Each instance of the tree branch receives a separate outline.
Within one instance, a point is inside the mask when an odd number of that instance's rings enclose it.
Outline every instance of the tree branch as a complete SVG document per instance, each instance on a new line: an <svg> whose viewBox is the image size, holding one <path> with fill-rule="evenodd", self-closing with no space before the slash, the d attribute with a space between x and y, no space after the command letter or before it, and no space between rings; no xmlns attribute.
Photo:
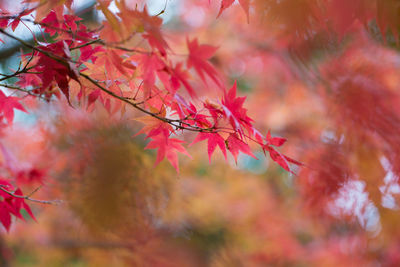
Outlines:
<svg viewBox="0 0 400 267"><path fill-rule="evenodd" d="M126 103L142 112L151 116L161 121L165 122L169 124L177 129L185 130L197 132L215 132L215 128L203 128L196 126L190 124L181 120L176 120L158 116L158 115L147 110L141 107L137 104L132 102L128 99L124 97L118 95L107 89L101 85L95 80L86 74L79 72L80 76L84 78L89 81L98 88L109 95ZM58 56L51 53L52 52L45 51L28 43L21 39L9 33L2 29L0 29L0 33L1 33L19 42L23 45L31 49L39 52L57 61L64 65L68 65L68 61L76 63L70 59ZM105 45L104 41L97 39L100 44ZM15 77L18 74L14 74ZM134 49L130 51L135 51Z"/></svg>
<svg viewBox="0 0 400 267"><path fill-rule="evenodd" d="M13 197L18 198L19 198L34 202L44 204L58 205L62 203L62 201L60 200L40 200L31 198L30 196L16 195L15 192L13 192L6 190L4 185L0 185L0 190L8 194ZM36 190L29 195L31 195L37 191L38 189Z"/></svg>
<svg viewBox="0 0 400 267"><path fill-rule="evenodd" d="M213 132L214 129L210 128L203 128L196 126L194 126L181 120L176 120L170 119L163 117L158 116L158 115L147 110L141 107L137 104L132 102L128 99L124 97L118 95L107 89L101 85L96 81L86 74L80 72L80 75L89 81L101 90L108 94L109 95L122 101L130 105L144 113L149 115L157 119L167 123L178 129L199 132ZM178 124L174 123L176 122L180 124ZM186 125L186 127L181 125Z"/></svg>

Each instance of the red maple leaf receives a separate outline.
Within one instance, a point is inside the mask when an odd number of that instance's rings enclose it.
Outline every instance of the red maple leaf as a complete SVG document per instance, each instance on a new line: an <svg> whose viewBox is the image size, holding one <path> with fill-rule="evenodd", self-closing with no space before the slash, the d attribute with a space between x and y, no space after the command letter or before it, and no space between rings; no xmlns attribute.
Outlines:
<svg viewBox="0 0 400 267"><path fill-rule="evenodd" d="M235 0L222 0L221 3L221 5L217 18L221 15L223 11L232 5ZM246 14L248 22L249 20L249 0L239 0L239 3Z"/></svg>
<svg viewBox="0 0 400 267"><path fill-rule="evenodd" d="M46 26L44 29L45 32L50 34L51 37L57 33L57 30L60 26L59 20L58 20L56 12L55 12L52 10L40 23Z"/></svg>
<svg viewBox="0 0 400 267"><path fill-rule="evenodd" d="M226 150L225 140L222 137L222 136L217 133L204 133L200 132L191 144L191 145L196 143L207 139L208 141L208 154L210 164L211 162L211 157L217 146L219 146L224 155L225 159L227 159Z"/></svg>
<svg viewBox="0 0 400 267"><path fill-rule="evenodd" d="M252 152L248 144L247 144L238 138L236 134L230 134L227 140L226 139L228 149L232 154L234 157L236 164L237 162L237 158L239 154L240 151L256 159L257 159L253 153Z"/></svg>
<svg viewBox="0 0 400 267"><path fill-rule="evenodd" d="M2 200L0 202L0 221L8 232L11 224L11 214L23 220L24 219L20 212L21 208L24 208L31 217L36 220L29 206L25 203L25 199L15 196L23 196L21 189L14 190L13 186L6 180L0 178L0 187L4 189L0 191L0 195ZM11 194L6 192L11 192Z"/></svg>
<svg viewBox="0 0 400 267"><path fill-rule="evenodd" d="M17 109L22 111L27 112L23 106L17 101L21 100L17 97L13 97L9 96L7 97L0 89L0 114L2 113L7 120L9 124L11 124L13 120L14 116L14 109Z"/></svg>
<svg viewBox="0 0 400 267"><path fill-rule="evenodd" d="M102 90L98 89L93 91L88 95L88 101L87 106L90 107L90 105L96 101L99 97L101 95L101 91Z"/></svg>
<svg viewBox="0 0 400 267"><path fill-rule="evenodd" d="M156 54L150 53L152 54L145 53L143 54L139 54L131 56L128 60L132 60L134 65L138 65L138 71L139 75L143 80L144 84L148 86L152 86L155 84L157 72L161 70L165 67L163 61Z"/></svg>
<svg viewBox="0 0 400 267"><path fill-rule="evenodd" d="M222 87L222 84L218 77L217 71L208 61L215 53L217 49L216 47L208 45L199 45L197 38L190 42L187 38L187 44L189 51L189 56L187 62L188 68L194 67L194 68L204 82L206 82L205 77L205 73L220 87Z"/></svg>
<svg viewBox="0 0 400 267"><path fill-rule="evenodd" d="M267 143L267 144L279 147L283 145L287 140L287 139L279 137L271 137L270 131L269 130L266 137Z"/></svg>
<svg viewBox="0 0 400 267"><path fill-rule="evenodd" d="M144 116L133 119L146 125L134 136L136 136L143 133L147 135L145 139L150 138L154 136L163 135L167 138L169 134L174 132L174 130L171 125L159 119L149 115ZM165 118L166 114L166 109L162 108L160 112L159 116ZM155 109L151 109L151 110L156 113L159 112Z"/></svg>
<svg viewBox="0 0 400 267"><path fill-rule="evenodd" d="M163 83L166 89L173 95L175 95L181 84L183 85L192 98L196 97L195 91L188 81L188 75L187 71L183 70L182 69L182 62L178 62L175 67L167 68L167 66L165 66L162 70L158 72L158 76Z"/></svg>
<svg viewBox="0 0 400 267"><path fill-rule="evenodd" d="M11 224L11 216L9 211L8 206L4 201L0 201L0 221L6 229L8 232Z"/></svg>
<svg viewBox="0 0 400 267"><path fill-rule="evenodd" d="M269 145L268 144L263 146L264 154L266 149L267 150L272 160L279 164L282 168L294 174L296 174L290 169L289 164L289 162L299 166L302 166L303 164L282 154Z"/></svg>
<svg viewBox="0 0 400 267"><path fill-rule="evenodd" d="M33 7L32 9L27 9L22 12L15 18L14 19L9 26L11 26L12 31L16 31L15 30L18 26L21 20L21 17L28 15L32 12L34 11Z"/></svg>
<svg viewBox="0 0 400 267"><path fill-rule="evenodd" d="M47 88L52 87L52 82L55 81L60 89L69 102L69 78L75 79L79 84L80 82L78 78L79 73L75 65L71 61L71 57L69 47L65 41L61 41L47 45L38 47L42 50L47 52L43 53L38 51L39 60L36 69L42 73L38 76L42 81L42 85L41 92L44 92ZM52 54L55 58L51 58L45 53ZM64 59L59 61L58 60L60 58ZM65 60L65 62L61 61Z"/></svg>
<svg viewBox="0 0 400 267"><path fill-rule="evenodd" d="M226 116L229 119L232 126L235 130L240 130L241 126L246 126L249 130L252 126L251 123L253 120L247 116L247 109L243 108L243 104L246 98L247 97L237 97L236 94L237 85L235 80L235 82L231 89L226 93L226 91L222 100L222 106Z"/></svg>
<svg viewBox="0 0 400 267"><path fill-rule="evenodd" d="M24 208L28 214L29 214L32 219L36 221L36 220L35 216L34 216L32 211L28 205L23 198L19 198L15 197L14 200L14 204L15 208L19 211L22 208ZM18 189L13 193L18 196L23 196L22 190ZM23 220L23 217L22 218Z"/></svg>
<svg viewBox="0 0 400 267"><path fill-rule="evenodd" d="M0 28L6 28L8 26L9 20L8 18L4 18L4 17L9 16L9 13L5 12L0 12L0 16L3 17L3 18L0 18Z"/></svg>
<svg viewBox="0 0 400 267"><path fill-rule="evenodd" d="M152 16L148 14L146 6L145 6L142 12L136 10L132 12L133 17L129 19L135 19L139 18L142 22L143 29L147 32L141 36L147 39L148 43L153 47L158 49L162 55L166 55L166 51L169 47L162 34L160 28L162 24L162 19L157 16Z"/></svg>
<svg viewBox="0 0 400 267"><path fill-rule="evenodd" d="M148 13L146 5L144 7L142 12L136 9L132 11L131 7L127 6L123 0L117 3L119 10L118 17L120 17L123 23L120 23L112 13L108 10L104 4L101 8L103 12L106 16L108 20L111 24L114 31L119 31L123 30L121 25L134 25L135 27L143 29L142 37L146 39L150 45L152 47L156 49L160 52L162 56L166 56L166 51L169 47L163 36L160 28L163 20L158 16L153 16ZM124 30L131 31L134 29L128 27Z"/></svg>
<svg viewBox="0 0 400 267"><path fill-rule="evenodd" d="M179 168L177 152L179 152L191 157L183 146L181 145L184 141L174 138L169 138L163 135L157 135L152 141L148 143L145 149L158 149L156 161L156 165L162 161L166 157L176 170L179 172Z"/></svg>

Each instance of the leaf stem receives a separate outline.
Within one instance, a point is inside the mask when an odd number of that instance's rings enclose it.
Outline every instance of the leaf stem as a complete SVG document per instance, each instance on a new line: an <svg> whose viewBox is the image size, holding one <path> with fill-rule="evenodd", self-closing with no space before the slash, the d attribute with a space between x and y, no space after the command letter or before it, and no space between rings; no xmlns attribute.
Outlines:
<svg viewBox="0 0 400 267"><path fill-rule="evenodd" d="M0 185L0 190L8 194L13 197L23 199L34 202L44 204L58 205L62 203L62 201L60 200L40 200L31 198L30 196L31 194L32 196L32 192L29 196L17 195L13 192L9 191L4 188L4 185ZM40 188L37 188L33 193L34 193Z"/></svg>

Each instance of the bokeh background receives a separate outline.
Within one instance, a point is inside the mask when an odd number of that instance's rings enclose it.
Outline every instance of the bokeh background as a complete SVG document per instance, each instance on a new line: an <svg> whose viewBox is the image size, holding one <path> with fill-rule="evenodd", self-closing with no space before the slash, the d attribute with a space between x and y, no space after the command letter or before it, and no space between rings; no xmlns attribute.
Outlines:
<svg viewBox="0 0 400 267"><path fill-rule="evenodd" d="M400 4L396 1L358 0L354 1L284 0L252 0L248 19L237 1L217 18L221 1L155 0L150 1L129 1L130 5L141 8L146 4L151 14L157 14L163 9L164 29L167 40L177 56L186 53L185 38L197 37L199 41L220 47L211 61L223 75L227 86L237 81L239 94L247 97L245 105L259 130L264 133L268 131L288 139L281 152L304 163L303 167L295 169L296 175L290 174L264 156L262 151L255 151L259 161L241 154L237 165L231 157L225 162L221 153L216 153L209 164L205 143L197 143L188 149L193 158L181 158L179 175L166 161L154 167L155 153L144 149L146 142L142 136L134 136L142 126L132 118L141 115L130 110L109 115L101 106L95 109L72 109L63 102L39 103L27 100L24 104L32 113L18 113L13 126L3 132L2 143L29 172L21 174L21 179L30 179L43 187L35 194L35 198L63 200L59 205L31 205L37 220L16 221L8 234L3 228L0 237L1 263L5 266L400 266L399 194L400 148L399 78L400 62L398 39ZM21 47L6 40L0 47L2 74L17 66ZM104 18L91 1L75 1L75 9L89 25L98 25ZM32 34L20 25L17 33L28 40ZM212 88L208 88L203 95L219 94ZM196 137L187 133L184 138L190 143Z"/></svg>

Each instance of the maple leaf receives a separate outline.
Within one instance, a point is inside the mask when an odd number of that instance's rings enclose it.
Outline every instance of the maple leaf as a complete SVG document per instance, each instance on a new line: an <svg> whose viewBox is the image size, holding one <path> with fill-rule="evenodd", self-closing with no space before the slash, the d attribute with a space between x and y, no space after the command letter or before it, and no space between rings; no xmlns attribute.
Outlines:
<svg viewBox="0 0 400 267"><path fill-rule="evenodd" d="M188 75L187 71L183 70L182 69L182 62L178 62L175 67L171 68L167 68L166 66L160 71L158 71L158 76L163 83L165 87L171 94L175 95L181 84L185 87L186 90L192 98L196 98L196 94L193 88L188 81Z"/></svg>
<svg viewBox="0 0 400 267"><path fill-rule="evenodd" d="M200 132L191 144L192 145L196 143L207 139L208 145L208 154L210 164L211 162L211 157L217 146L219 146L219 147L223 153L226 161L227 157L226 152L226 146L225 141L222 137L222 136L217 133L204 133Z"/></svg>
<svg viewBox="0 0 400 267"><path fill-rule="evenodd" d="M271 137L270 131L268 131L266 138L268 144L279 147L283 145L287 140L288 139L277 137Z"/></svg>
<svg viewBox="0 0 400 267"><path fill-rule="evenodd" d="M162 24L162 20L160 17L156 16L152 16L148 14L147 8L145 5L144 8L142 12L137 11L133 11L133 14L134 18L139 18L142 24L143 29L146 31L146 34L143 34L143 36L148 42L152 47L156 47L160 52L162 55L166 55L166 51L169 47L167 43L163 37L161 32L160 27Z"/></svg>
<svg viewBox="0 0 400 267"><path fill-rule="evenodd" d="M101 10L104 15L106 19L110 24L113 30L119 33L121 33L121 27L120 22L115 14L109 10L109 6L111 2L112 1L105 0L107 1L98 1L97 4L97 8Z"/></svg>
<svg viewBox="0 0 400 267"><path fill-rule="evenodd" d="M6 28L9 22L9 19L7 18L0 18L0 28ZM8 13L0 12L0 16L6 16L10 15Z"/></svg>
<svg viewBox="0 0 400 267"><path fill-rule="evenodd" d="M88 101L87 106L90 107L90 105L96 101L99 97L101 93L101 91L102 90L98 89L93 91L88 95Z"/></svg>
<svg viewBox="0 0 400 267"><path fill-rule="evenodd" d="M272 160L279 164L282 168L290 172L292 172L287 161L283 155L277 151L272 147L268 145L267 145L262 148L264 148L268 151L270 156Z"/></svg>
<svg viewBox="0 0 400 267"><path fill-rule="evenodd" d="M174 77L181 82L186 89L188 93L189 93L191 97L195 97L196 96L195 92L193 88L187 80L188 79L188 75L187 71L182 70L182 63L178 63L172 71L172 78L174 78Z"/></svg>
<svg viewBox="0 0 400 267"><path fill-rule="evenodd" d="M116 1L116 5L120 11L118 15L121 19L124 26L129 34L133 32L142 32L142 37L147 40L151 47L156 49L160 52L162 56L166 56L166 49L170 49L162 34L160 29L163 20L157 16L152 16L148 13L146 4L142 11L130 9L125 3L125 1ZM121 23L117 22L114 26L121 29Z"/></svg>
<svg viewBox="0 0 400 267"><path fill-rule="evenodd" d="M231 152L234 157L236 165L237 163L237 158L240 152L244 153L256 159L257 159L253 153L252 152L248 144L247 144L238 138L236 134L230 134L226 141L228 150Z"/></svg>
<svg viewBox="0 0 400 267"><path fill-rule="evenodd" d="M74 15L70 15L66 14L65 16L64 14L64 22L65 28L70 29L72 32L76 32L78 28L77 22L82 20L82 19Z"/></svg>
<svg viewBox="0 0 400 267"><path fill-rule="evenodd" d="M29 214L32 219L36 221L36 219L32 211L23 198L14 198L14 205L17 210L19 210L22 208L24 208L28 214ZM18 196L23 196L23 195L22 191L19 188L13 193ZM24 218L22 217L21 217L22 219Z"/></svg>
<svg viewBox="0 0 400 267"><path fill-rule="evenodd" d="M4 201L0 201L0 221L6 229L8 232L11 224L11 216L7 205Z"/></svg>
<svg viewBox="0 0 400 267"><path fill-rule="evenodd" d="M130 67L131 69L135 69L134 65L130 66L125 63L127 62L123 62L123 58L120 57L116 52L116 51L110 49L104 54L107 55L109 60L108 60L119 72L128 77L128 76L132 75L127 71L127 69L123 67Z"/></svg>
<svg viewBox="0 0 400 267"><path fill-rule="evenodd" d="M237 85L236 80L234 84L229 91L224 93L224 97L222 100L222 106L227 119L228 117L232 126L235 130L240 130L242 125L248 128L252 128L251 123L253 120L247 116L247 109L243 108L243 104L246 98L247 97L237 97L236 94Z"/></svg>
<svg viewBox="0 0 400 267"><path fill-rule="evenodd" d="M158 135L151 140L144 149L158 149L156 161L156 165L158 164L166 157L168 160L176 170L179 174L179 168L177 152L183 153L184 154L191 158L191 157L183 146L181 145L184 141L174 138L169 138L163 135Z"/></svg>
<svg viewBox="0 0 400 267"><path fill-rule="evenodd" d="M268 144L263 146L264 154L266 149L267 150L272 160L279 164L281 167L287 171L292 173L295 174L290 168L289 166L289 162L299 166L302 166L303 164L282 154L269 145Z"/></svg>
<svg viewBox="0 0 400 267"><path fill-rule="evenodd" d="M71 55L67 43L64 41L60 41L55 43L44 46L39 46L40 49L49 53L57 57L60 57L66 59L66 63L62 62L59 62L54 59L43 53L39 52L39 58L38 63L36 69L42 73L41 75L38 75L42 81L42 85L41 92L43 92L48 88L52 86L52 82L55 80L61 91L65 96L69 102L69 78L75 79L79 84L80 82L78 78L79 73L74 64L70 60Z"/></svg>
<svg viewBox="0 0 400 267"><path fill-rule="evenodd" d="M217 17L217 18L222 14L224 10L231 6L235 1L236 0L222 0L221 3L220 9L218 14Z"/></svg>
<svg viewBox="0 0 400 267"><path fill-rule="evenodd" d="M220 87L222 87L222 84L218 77L217 71L208 61L215 53L217 49L216 47L208 45L199 45L197 38L190 42L187 38L187 44L189 51L189 56L187 62L188 68L194 67L194 68L204 82L206 82L205 77L205 73Z"/></svg>
<svg viewBox="0 0 400 267"><path fill-rule="evenodd" d="M44 31L52 36L56 34L57 32L58 27L59 29L60 24L58 20L56 12L54 12L53 10L43 19L42 19L40 23L48 27L44 27Z"/></svg>
<svg viewBox="0 0 400 267"><path fill-rule="evenodd" d="M387 1L377 1L377 22L384 40L386 39L386 32L389 28L395 37L397 41L398 39L398 28L399 22L398 18L399 2L394 0L389 0Z"/></svg>
<svg viewBox="0 0 400 267"><path fill-rule="evenodd" d="M16 109L20 110L24 112L27 112L23 106L17 101L21 100L17 97L13 97L9 96L7 97L0 89L0 112L3 113L9 124L11 124L13 120L14 116L14 109Z"/></svg>
<svg viewBox="0 0 400 267"><path fill-rule="evenodd" d="M10 26L11 26L12 31L16 31L15 30L18 26L21 20L21 17L28 15L36 9L33 8L31 9L27 9L23 11L19 14L18 15L13 21L12 21Z"/></svg>
<svg viewBox="0 0 400 267"><path fill-rule="evenodd" d="M217 16L217 18L221 15L223 11L232 5L235 1L236 0L222 0L219 12ZM249 0L239 0L239 3L246 14L248 23L249 21Z"/></svg>
<svg viewBox="0 0 400 267"><path fill-rule="evenodd" d="M82 61L86 61L90 60L93 62L95 62L97 58L95 55L95 54L104 50L103 48L99 46L93 47L89 45L80 48L81 55L80 53L80 60Z"/></svg>
<svg viewBox="0 0 400 267"><path fill-rule="evenodd" d="M212 126L208 119L208 116L199 113L196 108L191 102L190 105L187 110L190 116L193 120L194 124L200 127L202 127L211 128Z"/></svg>
<svg viewBox="0 0 400 267"><path fill-rule="evenodd" d="M156 75L158 71L162 70L165 66L161 59L155 54L151 53L152 54L145 53L144 54L140 54L131 56L128 60L133 60L133 64L137 65L139 67L137 67L139 75L147 86L153 86L155 83L156 79Z"/></svg>
<svg viewBox="0 0 400 267"><path fill-rule="evenodd" d="M215 124L218 120L219 116L224 114L218 106L214 104L207 101L204 104L204 108L206 108L211 115Z"/></svg>
<svg viewBox="0 0 400 267"><path fill-rule="evenodd" d="M157 118L150 115L146 115L141 117L133 119L146 125L134 136L136 136L143 133L147 134L146 139L157 135L163 134L164 136L168 136L171 132L175 132L174 131L171 125ZM166 114L166 109L164 108L161 109L161 112L153 108L151 108L152 113L158 114L159 112L159 117L165 118Z"/></svg>
<svg viewBox="0 0 400 267"><path fill-rule="evenodd" d="M26 210L31 217L36 220L29 206L25 202L23 198L19 198L12 195L2 190L1 189L0 194L2 200L0 202L0 221L8 232L11 224L11 214L23 220L24 220L23 216L21 215L20 211L22 207ZM13 187L7 180L0 178L0 187L9 192L14 192ZM21 190L17 189L13 194L22 196L23 195Z"/></svg>
<svg viewBox="0 0 400 267"><path fill-rule="evenodd" d="M336 30L339 36L340 41L345 35L345 34L353 24L357 17L358 11L362 10L363 0L355 0L351 1L343 0L334 0L336 1L327 2L327 10L329 10L329 15L332 21L331 22ZM379 3L380 1L376 1Z"/></svg>
<svg viewBox="0 0 400 267"><path fill-rule="evenodd" d="M35 168L31 168L31 169L20 170L16 175L16 180L18 185L21 184L27 184L38 183L42 185L43 185L43 179L45 175L45 173L43 170Z"/></svg>

